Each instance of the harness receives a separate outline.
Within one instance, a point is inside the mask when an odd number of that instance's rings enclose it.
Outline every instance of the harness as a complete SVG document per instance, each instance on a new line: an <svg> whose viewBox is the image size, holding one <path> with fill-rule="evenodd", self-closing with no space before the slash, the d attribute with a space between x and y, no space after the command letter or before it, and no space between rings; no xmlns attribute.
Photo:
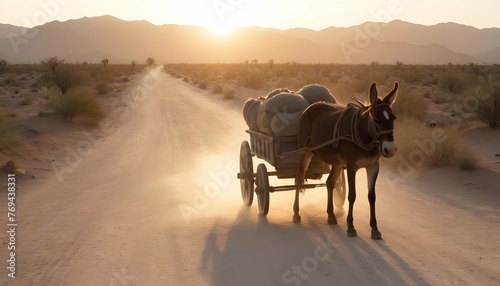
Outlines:
<svg viewBox="0 0 500 286"><path fill-rule="evenodd" d="M357 100L357 103L349 103L346 108L341 113L335 125L333 133L333 138L315 147L306 147L290 152L284 153L285 156L302 153L308 151L314 151L332 144L333 149L337 149L340 141L347 141L366 151L370 150L377 147L381 148L380 144L379 137L385 134L393 134L394 130L386 130L378 131L373 120L372 112L377 108L384 106L384 105L389 106L388 104L384 103L377 104L374 109L369 111L370 114L368 130L369 134L372 139L369 143L364 143L360 137L358 124L359 120L359 115L369 108ZM352 113L349 124L347 129L342 128L345 121L348 113Z"/></svg>

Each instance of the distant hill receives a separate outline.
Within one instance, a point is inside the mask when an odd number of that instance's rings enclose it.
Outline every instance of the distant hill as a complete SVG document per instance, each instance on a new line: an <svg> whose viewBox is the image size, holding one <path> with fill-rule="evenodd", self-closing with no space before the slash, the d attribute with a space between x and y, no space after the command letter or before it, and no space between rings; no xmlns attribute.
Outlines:
<svg viewBox="0 0 500 286"><path fill-rule="evenodd" d="M427 64L464 63L500 63L500 29L480 29L452 23L427 26L395 21L386 24L376 23L368 23L347 28L332 27L319 31L304 29L296 29L284 30L249 27L239 29L226 36L217 36L205 27L182 25L165 25L157 26L145 21L126 21L110 16L91 17L61 22L55 21L30 29L26 37L10 39L5 38L7 34L13 32L20 35L24 28L0 24L0 58L6 58L9 62L30 63L38 62L49 56L57 56L69 62L97 62L106 57L113 63L129 63L133 60L144 62L147 57L154 57L157 63L183 62L187 63L220 62L241 62L254 59L264 62L272 59L276 62L321 63L370 63L374 61L382 63L393 63L398 60L406 63ZM355 47L354 52L346 53L346 47ZM366 31L371 32L371 37L365 38Z"/></svg>

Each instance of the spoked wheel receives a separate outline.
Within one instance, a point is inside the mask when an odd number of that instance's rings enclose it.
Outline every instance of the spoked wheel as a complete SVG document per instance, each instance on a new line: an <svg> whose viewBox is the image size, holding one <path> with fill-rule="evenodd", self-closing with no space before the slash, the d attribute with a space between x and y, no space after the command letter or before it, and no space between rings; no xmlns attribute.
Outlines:
<svg viewBox="0 0 500 286"><path fill-rule="evenodd" d="M252 157L250 147L248 141L243 141L241 145L240 152L240 181L242 198L245 205L251 206L253 201L254 187L254 178Z"/></svg>
<svg viewBox="0 0 500 286"><path fill-rule="evenodd" d="M259 164L257 168L257 186L256 191L258 199L259 214L264 216L268 214L269 208L269 189L270 191L269 183L269 179L267 169L264 164Z"/></svg>

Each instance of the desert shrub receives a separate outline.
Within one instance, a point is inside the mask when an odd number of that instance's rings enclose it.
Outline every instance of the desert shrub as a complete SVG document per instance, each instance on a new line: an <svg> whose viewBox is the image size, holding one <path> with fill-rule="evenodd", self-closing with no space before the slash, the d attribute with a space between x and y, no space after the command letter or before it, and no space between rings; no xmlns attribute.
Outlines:
<svg viewBox="0 0 500 286"><path fill-rule="evenodd" d="M216 93L222 93L223 91L223 87L221 85L217 85L213 87L213 91L211 92Z"/></svg>
<svg viewBox="0 0 500 286"><path fill-rule="evenodd" d="M112 91L112 87L108 84L105 82L100 81L100 82L97 83L95 88L96 88L97 93L103 95L110 93Z"/></svg>
<svg viewBox="0 0 500 286"><path fill-rule="evenodd" d="M234 99L235 95L235 91L233 90L226 90L224 93L224 97L222 98L227 99Z"/></svg>
<svg viewBox="0 0 500 286"><path fill-rule="evenodd" d="M204 90L208 88L208 84L205 82L201 82L197 85L198 87L199 88Z"/></svg>
<svg viewBox="0 0 500 286"><path fill-rule="evenodd" d="M410 85L406 84L402 84L399 89L398 94L396 100L393 105L393 110L395 114L398 118L403 116L417 118L421 120L425 120L427 110L429 106L429 104L422 91Z"/></svg>
<svg viewBox="0 0 500 286"><path fill-rule="evenodd" d="M472 97L477 105L477 108L475 108L475 112L478 118L492 128L498 128L500 125L500 87L496 86L493 84L489 84L486 86L483 84L478 84L474 90L469 93L469 98Z"/></svg>
<svg viewBox="0 0 500 286"><path fill-rule="evenodd" d="M238 74L237 83L241 86L253 89L259 90L264 88L267 82L268 78L267 78L265 73L263 73L260 69L256 68L244 68L246 69L242 69L240 73Z"/></svg>
<svg viewBox="0 0 500 286"><path fill-rule="evenodd" d="M464 145L464 135L462 131L448 126L440 128L429 128L416 119L408 118L402 118L395 121L395 131L394 135L398 150L395 157L387 161L394 167L414 168L425 167L438 167L455 164L461 164L460 160L469 152Z"/></svg>
<svg viewBox="0 0 500 286"><path fill-rule="evenodd" d="M438 83L440 87L450 92L454 93L458 93L462 91L464 87L464 85L465 77L461 74L453 70L448 70L441 74L438 79Z"/></svg>
<svg viewBox="0 0 500 286"><path fill-rule="evenodd" d="M79 69L75 66L69 65L58 65L47 77L47 79L58 87L63 94L67 93L69 90L80 86L87 85L92 82L91 76L87 71Z"/></svg>
<svg viewBox="0 0 500 286"><path fill-rule="evenodd" d="M460 156L458 159L458 164L460 168L461 169L465 171L473 171L477 169L478 165L478 160L477 158L472 152L464 151Z"/></svg>
<svg viewBox="0 0 500 286"><path fill-rule="evenodd" d="M89 89L83 88L71 89L67 94L63 94L53 91L49 96L48 108L51 110L64 121L71 122L76 116L82 117L93 123L97 123L105 117L104 110L94 95Z"/></svg>

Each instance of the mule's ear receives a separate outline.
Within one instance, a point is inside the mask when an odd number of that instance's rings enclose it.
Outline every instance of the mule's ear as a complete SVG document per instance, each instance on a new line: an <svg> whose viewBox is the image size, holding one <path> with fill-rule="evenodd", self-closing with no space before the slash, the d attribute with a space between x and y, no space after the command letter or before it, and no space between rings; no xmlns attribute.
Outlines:
<svg viewBox="0 0 500 286"><path fill-rule="evenodd" d="M369 96L370 103L371 105L375 105L377 101L378 97L378 92L376 87L376 83L375 82L371 84Z"/></svg>
<svg viewBox="0 0 500 286"><path fill-rule="evenodd" d="M387 94L383 101L383 102L388 104L391 105L395 100L397 95L399 84L398 86L398 82L395 82L394 87L389 94Z"/></svg>

